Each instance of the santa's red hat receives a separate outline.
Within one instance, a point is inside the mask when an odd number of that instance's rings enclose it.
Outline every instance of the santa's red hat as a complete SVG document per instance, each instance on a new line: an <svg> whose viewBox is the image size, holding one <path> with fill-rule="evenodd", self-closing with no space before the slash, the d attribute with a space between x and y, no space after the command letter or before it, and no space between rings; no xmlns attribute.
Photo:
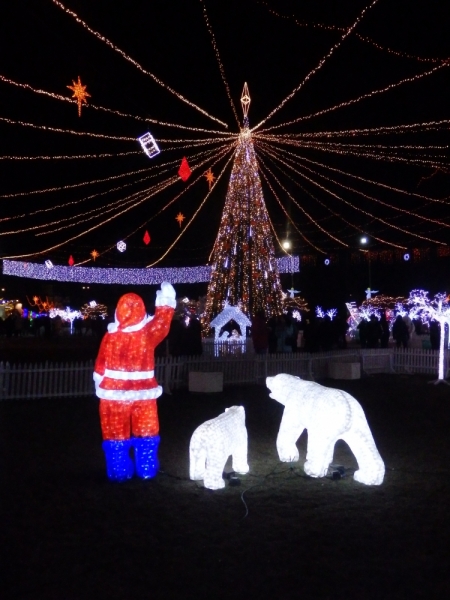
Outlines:
<svg viewBox="0 0 450 600"><path fill-rule="evenodd" d="M122 330L128 327L134 326L143 321L146 316L146 311L144 303L141 297L134 293L127 293L120 298L117 305L115 316L118 329Z"/></svg>

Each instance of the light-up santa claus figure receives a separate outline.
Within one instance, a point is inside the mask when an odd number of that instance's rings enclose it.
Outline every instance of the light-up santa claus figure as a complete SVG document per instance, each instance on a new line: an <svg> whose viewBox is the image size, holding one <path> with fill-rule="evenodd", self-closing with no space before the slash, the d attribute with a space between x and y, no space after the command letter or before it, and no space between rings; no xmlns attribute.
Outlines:
<svg viewBox="0 0 450 600"><path fill-rule="evenodd" d="M154 349L167 336L176 304L175 291L170 283L164 282L156 294L155 313L153 317L147 315L144 303L141 297L133 293L127 293L119 299L115 314L115 322L108 326L108 331L103 338L95 365L94 380L96 388L96 394L100 399L100 415L104 449L106 460L108 479L116 481L123 481L132 477L135 471L138 477L150 478L155 476L159 468L157 453L160 440L156 399L162 394L162 389L156 381L154 371ZM134 462L133 462L131 450L133 448Z"/></svg>

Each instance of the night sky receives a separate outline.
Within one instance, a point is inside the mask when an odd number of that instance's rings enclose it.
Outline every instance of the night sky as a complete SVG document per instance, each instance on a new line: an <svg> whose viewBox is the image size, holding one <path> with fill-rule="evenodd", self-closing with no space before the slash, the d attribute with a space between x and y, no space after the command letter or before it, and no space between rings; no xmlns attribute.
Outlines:
<svg viewBox="0 0 450 600"><path fill-rule="evenodd" d="M65 6L171 88L228 125L228 130L181 101L85 29L51 0L15 0L2 6L0 32L2 64L0 76L69 98L72 92L65 87L80 76L93 104L136 116L210 130L237 133L238 129L202 11L206 7L231 95L241 120L240 96L245 80L251 93L250 127L260 122L289 95L340 39L343 28L349 27L370 3L353 0L307 1L239 0L106 1L65 0ZM59 101L0 81L0 118L54 128L132 138L151 130L162 152L150 161L135 141L113 140L45 131L0 121L3 157L57 156L136 152L126 156L72 160L0 160L1 188L0 256L66 264L71 254L77 263L88 260L93 249L99 250L98 266L143 267L159 259L181 231L174 217L183 212L188 222L209 190L203 178L161 214L156 214L187 186L181 181L106 224L105 220L120 210L120 200L162 178L138 183L170 161L165 177L176 174L181 159L202 150L173 141L211 137L217 135L162 126L83 107L80 119L74 103ZM450 55L445 3L437 1L378 0L344 42L289 102L266 123L267 127L307 115L434 68ZM343 178L339 179L390 205L379 205L340 188L331 188L367 213L359 212L303 181L304 187L323 203L316 202L286 177L283 185L323 229L346 243L349 252L358 247L361 232L370 234L374 250L394 249L380 239L407 248L437 248L435 243L410 235L414 233L447 244L449 228L414 218L412 212L450 224L447 205L397 194ZM272 133L304 133L430 122L449 118L449 70L445 66L434 74L372 98L278 130ZM434 198L445 199L449 194L449 177L443 166L433 177L435 158L425 165L341 155L309 149L286 148L296 154L352 174ZM186 233L159 266L205 265L217 232L232 164ZM296 254L337 255L343 248L307 218L279 188L279 196L304 238L290 223L263 182L267 207L280 238L290 237ZM423 145L422 152L398 150L397 156L424 159L439 154L439 164L448 165L448 150L426 150L430 146L448 145L448 124L434 130L413 135L357 136L350 141L389 147L400 144ZM28 192L78 184L146 169L141 173L106 182L34 194ZM417 57L442 61L427 62L381 50L357 37L356 33L372 39L377 45ZM121 239L127 240L128 250L121 255L114 246ZM89 233L60 245L90 227L102 224ZM146 247L141 238L147 229L153 241ZM97 210L94 220L84 221L87 211ZM213 169L216 176L226 163L223 159ZM339 221L339 213L355 226ZM396 214L393 205L409 212ZM132 184L121 190L110 189L125 184ZM370 211L385 222L366 215ZM333 140L349 143L349 138Z"/></svg>

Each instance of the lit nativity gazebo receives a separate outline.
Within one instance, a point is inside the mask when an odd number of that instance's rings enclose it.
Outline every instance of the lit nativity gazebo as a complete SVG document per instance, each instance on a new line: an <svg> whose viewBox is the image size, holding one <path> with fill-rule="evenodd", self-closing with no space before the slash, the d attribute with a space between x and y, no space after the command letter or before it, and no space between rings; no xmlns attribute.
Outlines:
<svg viewBox="0 0 450 600"><path fill-rule="evenodd" d="M236 306L231 306L225 305L224 309L210 322L210 327L215 328L215 335L214 340L215 348L214 355L218 356L219 345L226 345L230 344L229 350L233 353L238 347L240 352L245 352L246 340L246 327L251 327L251 322L247 316ZM230 334L227 330L220 334L223 327L231 321L233 321L239 326L240 332L234 329Z"/></svg>

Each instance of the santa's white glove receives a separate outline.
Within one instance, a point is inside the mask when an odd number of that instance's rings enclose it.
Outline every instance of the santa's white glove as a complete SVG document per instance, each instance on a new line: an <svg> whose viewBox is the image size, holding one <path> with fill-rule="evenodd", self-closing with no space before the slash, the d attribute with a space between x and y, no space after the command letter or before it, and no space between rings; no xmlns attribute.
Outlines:
<svg viewBox="0 0 450 600"><path fill-rule="evenodd" d="M100 384L104 377L104 376L96 372L93 373L93 378L95 386L96 391L97 390Z"/></svg>
<svg viewBox="0 0 450 600"><path fill-rule="evenodd" d="M169 306L175 309L176 307L176 294L174 289L172 285L166 281L161 284L161 290L156 291L156 298L155 305L156 307L163 306Z"/></svg>

